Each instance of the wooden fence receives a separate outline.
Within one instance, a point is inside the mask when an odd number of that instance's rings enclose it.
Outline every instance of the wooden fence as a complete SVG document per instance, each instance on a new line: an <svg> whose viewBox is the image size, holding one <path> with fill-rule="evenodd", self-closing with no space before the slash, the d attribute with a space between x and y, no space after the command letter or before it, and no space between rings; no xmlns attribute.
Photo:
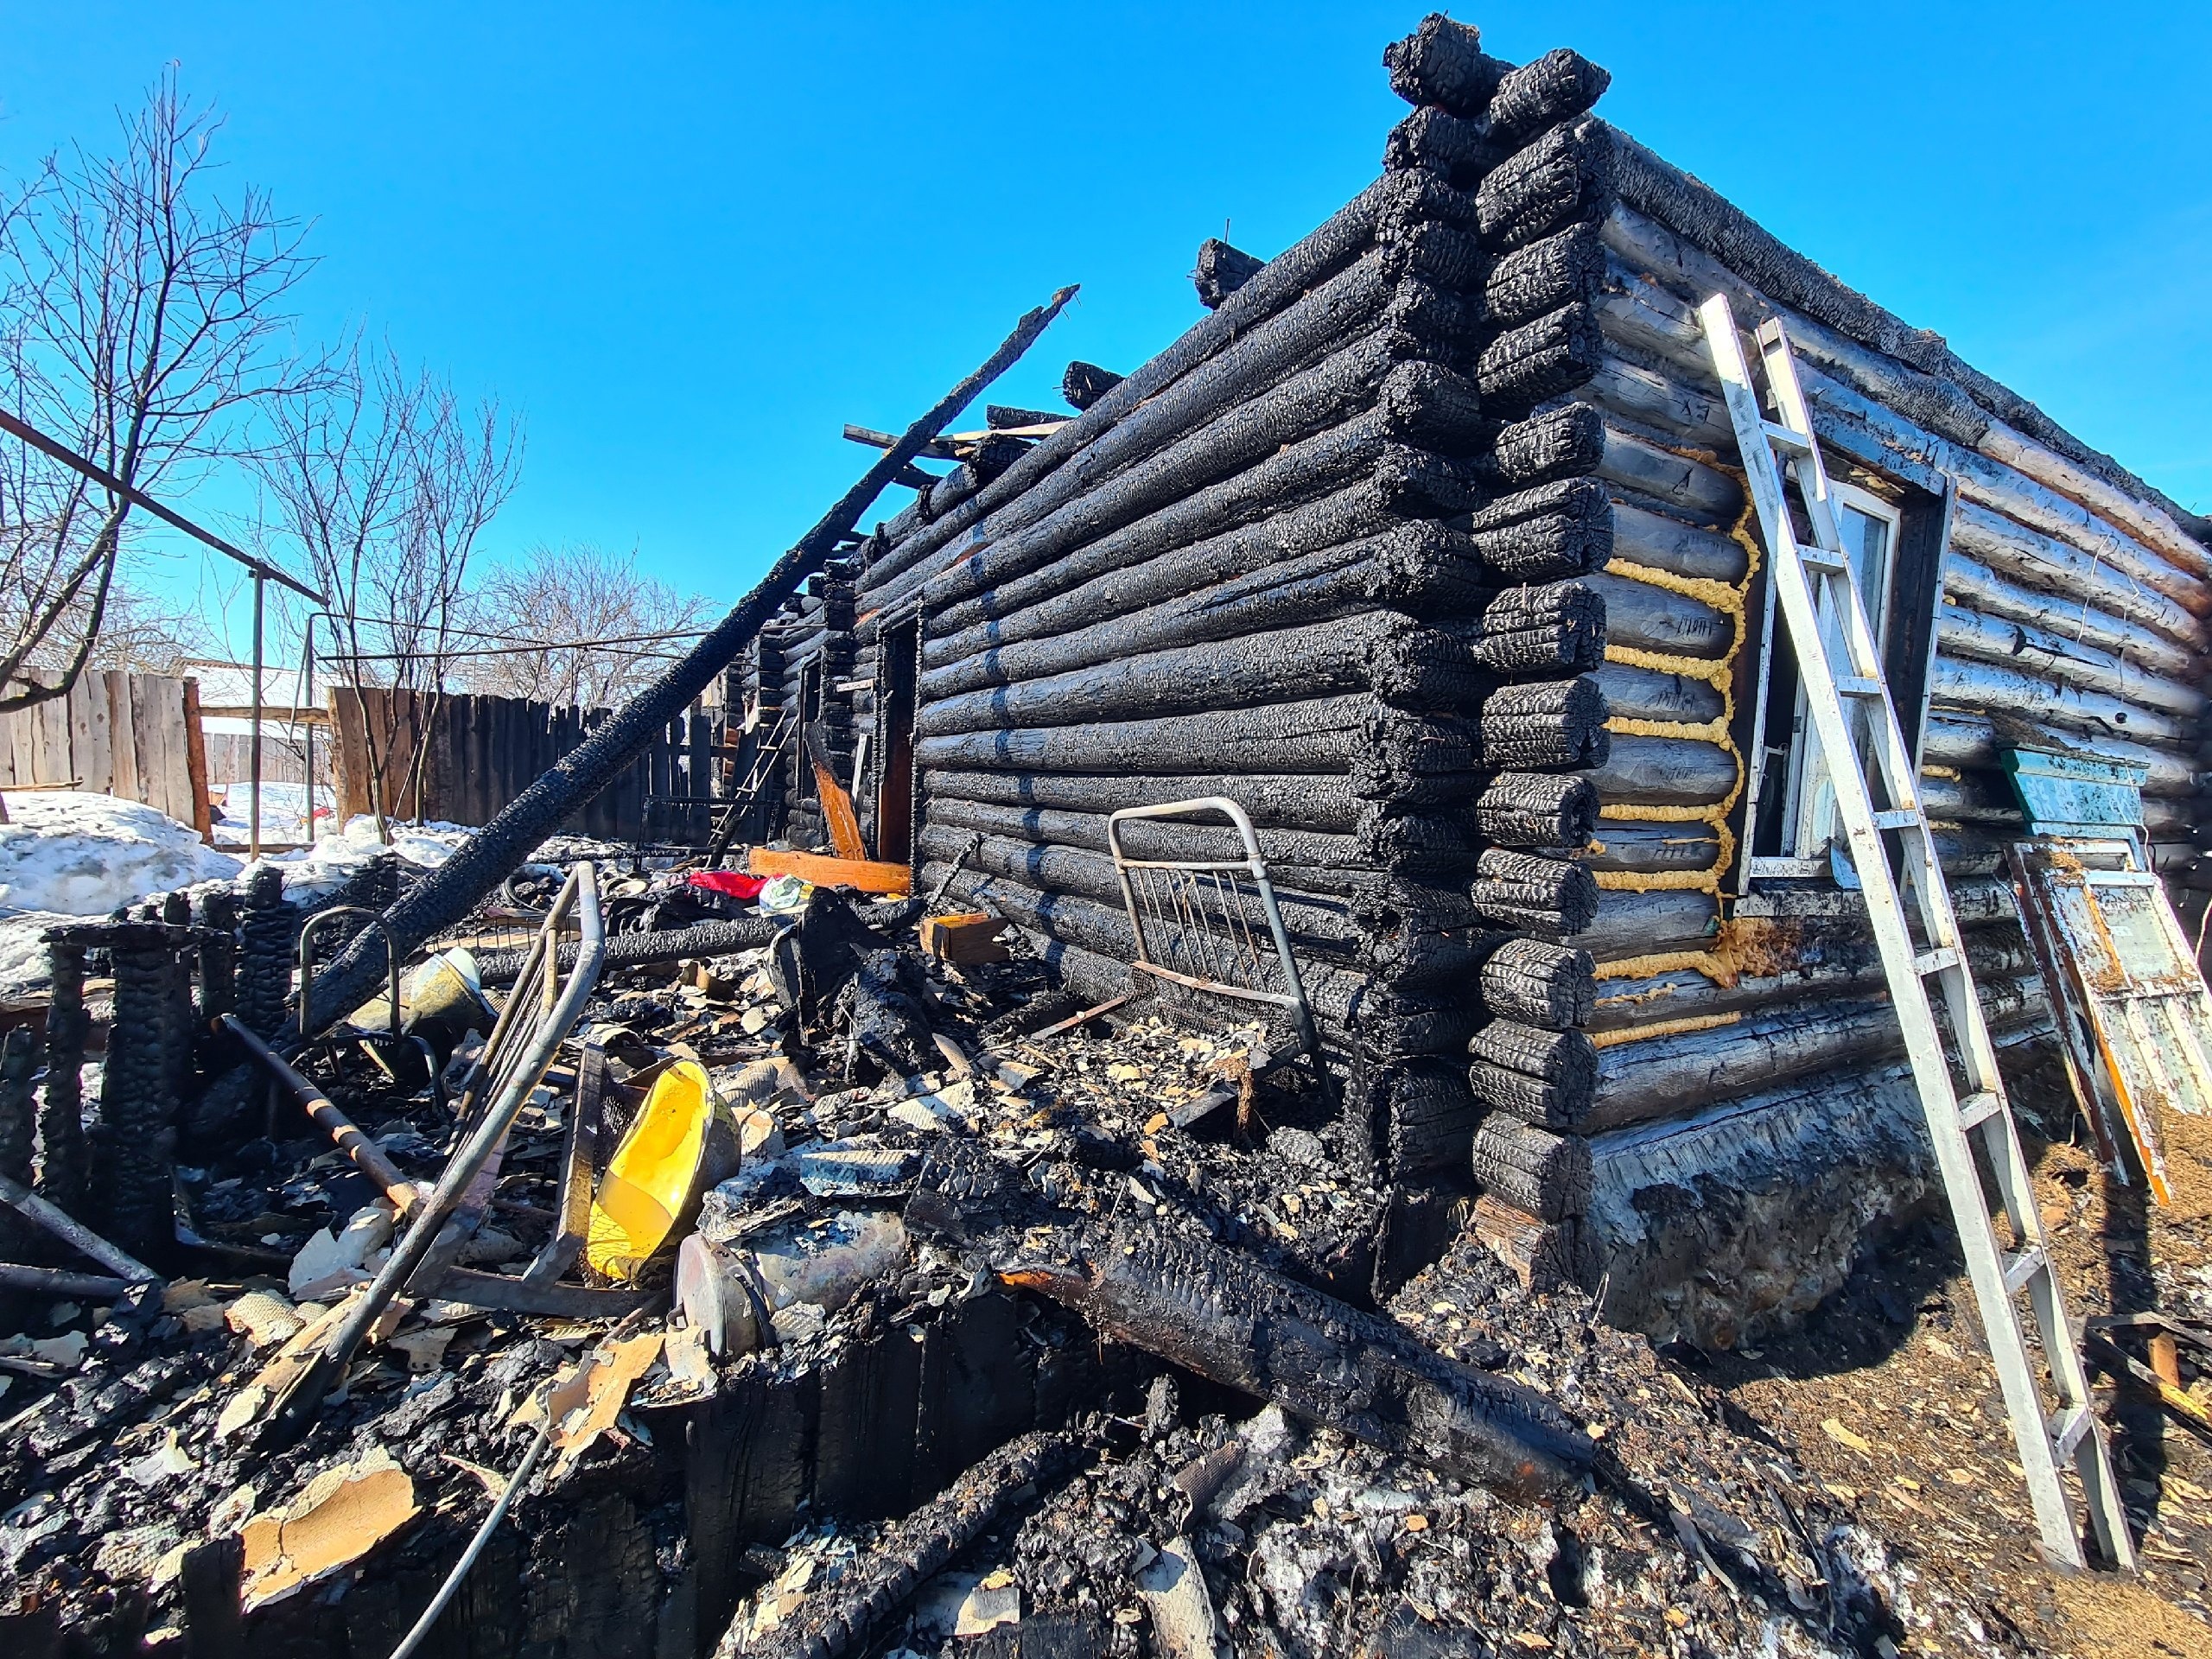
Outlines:
<svg viewBox="0 0 2212 1659"><path fill-rule="evenodd" d="M340 821L371 810L370 733L378 734L383 760L383 801L387 815L417 817L415 759L419 748L426 755L420 771L420 817L482 826L612 715L610 710L559 707L521 699L454 693L434 698L379 688L342 688L331 693ZM671 725L646 753L565 827L569 832L618 840L703 843L710 830L710 808L690 803L714 795L718 760L715 718L696 708Z"/></svg>
<svg viewBox="0 0 2212 1659"><path fill-rule="evenodd" d="M304 781L305 747L296 725L280 723L273 719L264 724L262 771L266 782L298 784ZM210 790L226 785L243 785L251 775L251 740L250 734L231 731L207 731L205 740ZM314 756L317 783L327 785L333 781L329 728L316 728Z"/></svg>
<svg viewBox="0 0 2212 1659"><path fill-rule="evenodd" d="M138 800L209 836L207 764L196 680L88 669L66 696L0 716L0 788L68 787Z"/></svg>

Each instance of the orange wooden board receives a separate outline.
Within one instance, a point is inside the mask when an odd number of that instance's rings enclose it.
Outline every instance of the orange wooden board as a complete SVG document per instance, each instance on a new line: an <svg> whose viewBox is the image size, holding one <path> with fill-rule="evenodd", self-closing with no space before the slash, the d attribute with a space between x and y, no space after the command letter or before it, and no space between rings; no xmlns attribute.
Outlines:
<svg viewBox="0 0 2212 1659"><path fill-rule="evenodd" d="M845 860L814 854L755 848L748 849L747 869L752 874L767 876L791 874L818 886L851 887L874 893L906 894L911 889L911 873L906 866L867 861Z"/></svg>

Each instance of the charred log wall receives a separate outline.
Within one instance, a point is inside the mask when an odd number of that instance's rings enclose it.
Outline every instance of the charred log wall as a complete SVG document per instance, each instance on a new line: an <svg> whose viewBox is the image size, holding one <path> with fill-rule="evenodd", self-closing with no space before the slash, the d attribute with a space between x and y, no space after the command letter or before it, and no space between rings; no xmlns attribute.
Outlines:
<svg viewBox="0 0 2212 1659"><path fill-rule="evenodd" d="M2137 760L2148 769L2145 813L2161 868L2187 863L2199 787L2197 653L2212 603L2208 550L2152 491L2029 420L2030 410L1766 237L1735 210L1592 117L1547 130L1493 169L1478 194L1486 233L1516 242L1533 267L1576 274L1595 321L1584 379L1560 394L1592 423L1587 476L1604 490L1611 554L1591 581L1606 599L1611 757L1594 774L1602 820L1584 857L1602 893L1595 923L1575 940L1596 957L1597 997L1586 1031L1572 1036L1497 1021L1473 1038L1475 1093L1494 1113L1477 1148L1493 1192L1548 1223L1569 1211L1581 1161L1529 1136L1633 1138L1653 1158L1694 1166L1721 1141L1694 1125L1732 1102L1804 1101L1807 1076L1869 1077L1897 1051L1871 943L1850 894L1735 896L1755 659L1762 547L1740 488L1737 448L1694 308L1714 291L1728 294L1741 327L1780 315L1794 340L1833 472L1881 497L1947 503L1922 588L1898 583L1888 625L1927 653L1926 685L1900 683L1900 714L1921 740L1923 798L1937 826L1986 1012L2003 1033L2034 1029L2044 1014L2008 896L1993 880L2000 841L2022 822L1998 765L2001 741L2050 741ZM1645 1273L1616 1205L1580 1239L1557 1237L1591 1275ZM1707 1306L1681 1327L1707 1332L1764 1317L1746 1277L1733 1315ZM1725 1255L1722 1220L1707 1215L1682 1235ZM1860 1230L1880 1224L1880 1204L1834 1211ZM1802 1201L1820 1210L1824 1178L1808 1173ZM1706 1173L1733 1191L1739 1173L1715 1162ZM1656 1330L1655 1302L1630 1318ZM1681 1202L1701 1210L1692 1179Z"/></svg>
<svg viewBox="0 0 2212 1659"><path fill-rule="evenodd" d="M1547 408L1592 346L1584 245L1548 245L1529 255L1484 231L1477 189L1509 146L1474 137L1487 102L1447 120L1424 108L1390 135L1382 180L1309 239L1249 276L1183 341L1115 385L999 478L940 513L935 487L870 544L857 586L860 652L917 607L923 619L916 752L924 817L916 852L932 881L981 834L956 891L1005 910L1072 976L1109 984L1135 948L1103 837L1115 809L1218 792L1253 813L1325 1036L1353 1089L1352 1140L1403 1178L1468 1177L1478 1110L1464 1079L1466 1037L1490 1018L1571 1021L1590 1001L1589 957L1562 940L1588 920L1597 890L1569 854L1588 836L1597 798L1579 774L1608 758L1605 692L1606 501L1589 476L1602 455L1601 426L1589 410ZM1580 116L1605 79L1581 61L1522 73L1479 56L1472 31L1452 27L1433 50L1486 64L1529 132ZM1220 837L1160 827L1159 845L1210 850Z"/></svg>
<svg viewBox="0 0 2212 1659"><path fill-rule="evenodd" d="M1878 979L1862 926L1847 912L1735 906L1764 557L1694 305L1726 291L1742 322L1785 318L1836 470L1874 492L1947 502L1923 591L1895 620L1927 644L1923 776L1994 1014L2033 1023L2017 925L1989 880L2016 814L1996 766L1999 741L2038 733L2140 760L2162 868L2192 860L2201 708L2195 667L2212 600L2199 524L1796 256L1591 112L1607 77L1570 51L1517 68L1482 54L1474 30L1433 17L1389 54L1393 85L1416 108L1389 137L1382 178L1305 241L1250 273L1179 341L1126 377L1086 374L1079 416L931 483L856 555L849 673L880 687L882 630L917 620L914 856L931 880L982 835L957 890L1015 919L1075 983L1105 990L1135 948L1105 854L1104 817L1120 807L1225 793L1251 811L1313 975L1324 1029L1374 1117L1355 1136L1404 1178L1465 1171L1537 1219L1548 1255L1592 1261L1578 1234L1590 1162L1571 1142L1783 1086L1824 1066L1881 1064L1881 1017L1858 1004ZM827 649L838 636L806 601L791 608L794 650Z"/></svg>

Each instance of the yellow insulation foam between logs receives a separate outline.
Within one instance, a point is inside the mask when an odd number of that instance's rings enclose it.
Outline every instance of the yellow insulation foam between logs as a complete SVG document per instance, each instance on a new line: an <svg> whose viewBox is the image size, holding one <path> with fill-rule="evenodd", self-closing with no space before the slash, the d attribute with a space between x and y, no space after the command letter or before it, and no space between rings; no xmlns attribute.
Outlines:
<svg viewBox="0 0 2212 1659"><path fill-rule="evenodd" d="M1744 760L1732 736L1735 669L1748 639L1746 599L1761 563L1761 550L1750 531L1752 507L1747 482L1740 470L1721 467L1744 485L1745 505L1729 534L1746 552L1746 571L1739 584L1688 576L1618 558L1608 561L1606 573L1700 601L1729 617L1733 632L1728 649L1717 659L1694 658L1608 644L1605 653L1607 662L1706 682L1719 692L1723 707L1715 720L1701 722L1671 722L1618 716L1608 719L1607 730L1618 735L1710 742L1723 749L1734 766L1734 782L1723 799L1706 806L1685 806L1607 801L1600 805L1600 818L1631 822L1707 823L1714 830L1719 846L1709 870L1605 871L1593 873L1600 890L1632 892L1699 891L1719 897L1721 879L1732 862L1735 843L1727 819L1742 795L1747 776ZM1702 451L1695 458L1714 464Z"/></svg>
<svg viewBox="0 0 2212 1659"><path fill-rule="evenodd" d="M1739 1023L1743 1012L1737 1010L1716 1014L1681 1017L1643 1026L1592 1034L1590 1039L1593 1047L1601 1050L1633 1042L1718 1028Z"/></svg>

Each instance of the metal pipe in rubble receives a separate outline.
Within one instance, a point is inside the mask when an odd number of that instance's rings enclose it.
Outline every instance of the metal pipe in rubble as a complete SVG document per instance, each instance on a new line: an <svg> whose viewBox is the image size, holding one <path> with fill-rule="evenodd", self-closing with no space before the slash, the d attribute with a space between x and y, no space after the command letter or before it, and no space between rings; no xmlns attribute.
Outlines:
<svg viewBox="0 0 2212 1659"><path fill-rule="evenodd" d="M253 1031L229 1014L216 1020L215 1027L235 1039L285 1088L341 1150L391 1198L403 1215L421 1199L420 1188L397 1168L376 1144L307 1077L297 1071Z"/></svg>
<svg viewBox="0 0 2212 1659"><path fill-rule="evenodd" d="M690 704L807 577L816 573L883 488L969 403L1020 358L1077 290L1071 285L1024 317L996 351L912 426L722 620L657 680L531 785L451 857L392 906L384 918L392 950L404 957L435 934L460 922L571 815L596 798L680 712ZM339 1018L374 994L378 968L370 949L357 938L321 976L314 990L316 1005Z"/></svg>
<svg viewBox="0 0 2212 1659"><path fill-rule="evenodd" d="M79 1251L130 1282L161 1283L160 1274L91 1230L33 1191L4 1174L0 1174L0 1200Z"/></svg>
<svg viewBox="0 0 2212 1659"><path fill-rule="evenodd" d="M76 1297L119 1297L131 1288L131 1282L121 1278L0 1262L0 1287L26 1290L47 1295Z"/></svg>
<svg viewBox="0 0 2212 1659"><path fill-rule="evenodd" d="M550 937L572 909L577 918L582 941L577 964L549 1016L538 1027L522 1061L506 1074L506 1080L415 1216L377 1276L302 1375L275 1406L258 1441L265 1450L291 1446L305 1432L324 1395L394 1299L431 1251L471 1185L505 1136L596 988L605 941L594 868L584 861L575 866L553 908L543 932Z"/></svg>

